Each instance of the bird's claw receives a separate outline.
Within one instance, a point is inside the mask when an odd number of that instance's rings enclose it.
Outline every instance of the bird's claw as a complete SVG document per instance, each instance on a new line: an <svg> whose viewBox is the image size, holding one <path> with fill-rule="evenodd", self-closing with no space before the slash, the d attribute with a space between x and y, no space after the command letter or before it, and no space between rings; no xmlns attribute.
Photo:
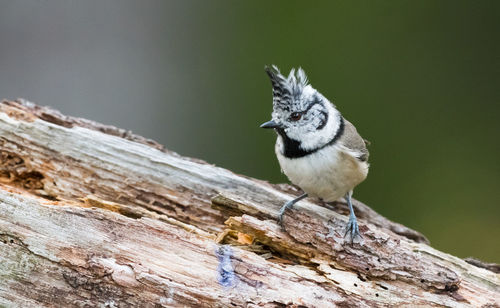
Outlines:
<svg viewBox="0 0 500 308"><path fill-rule="evenodd" d="M284 228L283 220L284 212L286 211L281 212L281 210L278 216L278 220L277 221L279 225L283 228Z"/></svg>
<svg viewBox="0 0 500 308"><path fill-rule="evenodd" d="M292 207L294 203L292 202L293 200L286 202L284 206L280 209L278 216L278 223L284 230L284 220L283 222L284 215L287 209Z"/></svg>
<svg viewBox="0 0 500 308"><path fill-rule="evenodd" d="M355 217L351 216L350 217L345 229L344 238L349 234L351 238L351 244L353 243L355 238L358 237L361 239L363 238L360 234L358 225L357 220Z"/></svg>
<svg viewBox="0 0 500 308"><path fill-rule="evenodd" d="M286 210L293 207L295 203L307 197L307 193L305 193L300 196L294 199L287 202L283 205L279 211L278 216L278 222L282 229L285 230L283 218Z"/></svg>

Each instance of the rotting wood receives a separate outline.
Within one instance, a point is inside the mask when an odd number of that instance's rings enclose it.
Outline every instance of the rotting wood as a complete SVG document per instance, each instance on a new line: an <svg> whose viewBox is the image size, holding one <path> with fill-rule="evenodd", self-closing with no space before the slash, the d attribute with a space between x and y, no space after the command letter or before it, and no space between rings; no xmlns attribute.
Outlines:
<svg viewBox="0 0 500 308"><path fill-rule="evenodd" d="M301 202L285 216L286 233L274 221L279 207L298 191L289 185L275 185L235 174L196 159L182 157L155 142L117 128L63 115L54 110L19 100L1 102L0 108L0 306L138 306L145 307L166 306L299 306L313 307L340 306L440 306L459 307L500 306L500 275L487 269L499 268L492 264L470 263L431 248L423 235L402 225L390 221L358 201L354 203L359 219L363 242L347 245L341 234L346 221L347 208L342 201L325 207L310 200Z"/></svg>

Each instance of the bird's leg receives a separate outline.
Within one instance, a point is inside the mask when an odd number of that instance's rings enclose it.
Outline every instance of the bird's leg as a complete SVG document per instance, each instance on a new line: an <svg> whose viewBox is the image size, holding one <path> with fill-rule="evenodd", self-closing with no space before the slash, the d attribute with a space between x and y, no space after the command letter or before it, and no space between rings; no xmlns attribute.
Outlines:
<svg viewBox="0 0 500 308"><path fill-rule="evenodd" d="M352 191L346 194L345 198L348 204L350 212L349 219L349 220L346 226L345 231L344 237L346 237L349 233L351 236L351 243L353 243L355 237L358 236L362 238L361 234L360 234L356 217L354 213L354 212L351 200Z"/></svg>
<svg viewBox="0 0 500 308"><path fill-rule="evenodd" d="M306 192L298 197L285 203L281 208L279 212L278 218L278 222L283 228L283 216L286 210L292 208L294 204L308 196Z"/></svg>

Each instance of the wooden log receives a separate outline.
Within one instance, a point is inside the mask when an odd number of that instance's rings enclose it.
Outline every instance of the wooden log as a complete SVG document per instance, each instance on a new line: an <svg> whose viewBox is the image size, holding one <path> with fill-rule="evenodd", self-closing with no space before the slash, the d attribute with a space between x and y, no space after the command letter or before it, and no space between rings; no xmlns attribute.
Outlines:
<svg viewBox="0 0 500 308"><path fill-rule="evenodd" d="M341 201L327 206L309 199L300 202L284 218L286 232L276 224L276 215L281 205L300 191L288 185L276 185L242 176L195 159L182 157L152 141L117 128L63 115L53 109L18 100L0 103L0 302L1 307L74 307L93 306L112 307L233 306L256 307L403 306L500 307L500 274L494 272L497 265L468 262L433 249L423 235L402 225L389 221L358 201L354 202L364 240L351 244L342 238L348 207Z"/></svg>

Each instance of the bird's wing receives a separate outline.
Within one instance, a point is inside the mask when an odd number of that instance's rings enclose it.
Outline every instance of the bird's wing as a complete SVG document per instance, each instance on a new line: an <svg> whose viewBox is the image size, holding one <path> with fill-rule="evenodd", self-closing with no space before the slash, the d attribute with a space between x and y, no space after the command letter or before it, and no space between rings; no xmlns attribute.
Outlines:
<svg viewBox="0 0 500 308"><path fill-rule="evenodd" d="M366 144L363 138L359 134L353 124L348 121L344 118L344 131L342 135L339 139L339 144L345 147L349 151L353 153L360 161L368 161L369 153L367 149Z"/></svg>

